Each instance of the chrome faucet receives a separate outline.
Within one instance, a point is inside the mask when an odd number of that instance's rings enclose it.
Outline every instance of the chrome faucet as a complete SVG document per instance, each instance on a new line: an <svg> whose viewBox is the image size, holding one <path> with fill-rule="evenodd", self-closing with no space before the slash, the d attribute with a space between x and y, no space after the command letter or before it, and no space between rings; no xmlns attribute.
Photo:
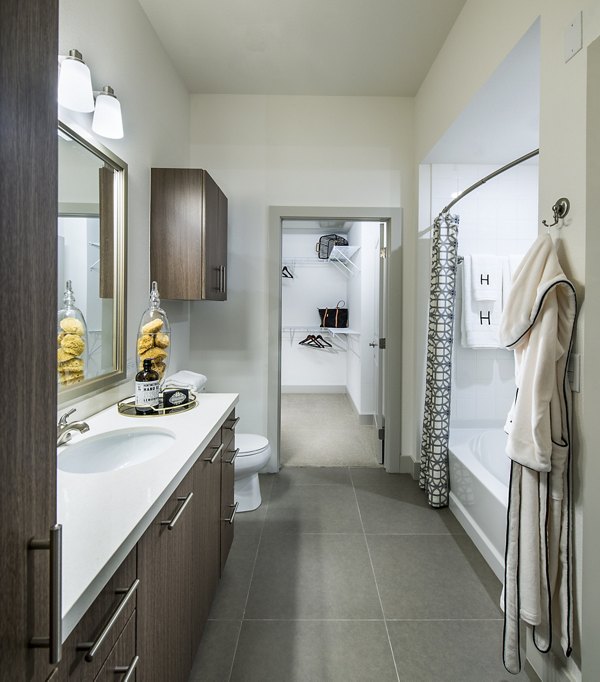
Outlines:
<svg viewBox="0 0 600 682"><path fill-rule="evenodd" d="M89 425L83 421L68 423L67 422L68 417L76 411L76 407L62 415L58 422L57 429L57 447L65 444L71 440L72 435L71 431L78 431L85 434L89 429Z"/></svg>

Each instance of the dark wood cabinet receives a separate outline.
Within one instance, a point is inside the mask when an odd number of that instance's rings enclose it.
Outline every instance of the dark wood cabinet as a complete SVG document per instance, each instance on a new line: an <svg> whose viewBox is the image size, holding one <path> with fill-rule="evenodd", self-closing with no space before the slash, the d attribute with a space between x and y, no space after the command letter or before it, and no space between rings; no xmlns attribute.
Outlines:
<svg viewBox="0 0 600 682"><path fill-rule="evenodd" d="M135 612L138 586L137 579L137 553L135 548L127 557L120 566L64 643L63 654L58 673L51 680L58 682L88 682L95 679L124 628ZM132 626L135 628L135 619Z"/></svg>
<svg viewBox="0 0 600 682"><path fill-rule="evenodd" d="M227 300L227 198L206 170L198 169L152 168L151 173L151 279L158 282L162 298L167 299L200 300Z"/></svg>
<svg viewBox="0 0 600 682"><path fill-rule="evenodd" d="M235 412L232 412L221 429L223 446L223 455L221 465L221 520L220 543L220 570L222 574L234 537L234 520L236 509L234 498L234 462L237 453L235 447L235 427L238 421L235 416Z"/></svg>
<svg viewBox="0 0 600 682"><path fill-rule="evenodd" d="M48 648L30 648L31 637L47 638L49 634L49 552L44 549L29 551L30 539L48 540L51 528L56 522L56 357L50 342L56 332L57 288L56 222L57 210L57 108L58 0L1 0L0 5L0 117L2 128L0 139L0 231L2 235L0 318L3 331L0 370L10 386L0 397L1 432L5 435L0 441L0 470L2 474L0 544L0 679L13 681L44 680L51 672Z"/></svg>
<svg viewBox="0 0 600 682"><path fill-rule="evenodd" d="M219 433L194 466L194 492L197 497L197 503L192 510L194 517L193 521L194 527L193 536L191 582L192 618L191 630L192 652L195 652L201 637L210 609L212 601L220 576L220 502L221 484L220 480L221 454L212 461L221 444Z"/></svg>
<svg viewBox="0 0 600 682"><path fill-rule="evenodd" d="M147 682L185 682L188 678L194 655L198 647L220 576L223 559L223 497L225 493L229 516L232 511L233 497L233 466L224 462L233 455L228 452L234 437L229 436L227 444L222 441L223 429L216 434L138 544L138 575L140 582L138 601L138 622L139 678ZM226 533L232 533L233 524L227 524ZM172 531L166 522L171 521Z"/></svg>
<svg viewBox="0 0 600 682"><path fill-rule="evenodd" d="M233 510L233 473L235 416L233 411L167 501L133 549L111 578L64 643L62 660L51 678L52 682L88 682L92 680L113 680L134 666L136 678L147 682L187 682L195 653L198 647L233 535L233 523L224 522L224 509L230 518ZM40 675L31 679L46 679Z"/></svg>
<svg viewBox="0 0 600 682"><path fill-rule="evenodd" d="M177 682L186 680L192 665L191 629L191 579L193 531L193 507L199 500L193 494L193 470L184 479L138 543L138 576L140 580L138 607L139 676L144 682L163 681Z"/></svg>

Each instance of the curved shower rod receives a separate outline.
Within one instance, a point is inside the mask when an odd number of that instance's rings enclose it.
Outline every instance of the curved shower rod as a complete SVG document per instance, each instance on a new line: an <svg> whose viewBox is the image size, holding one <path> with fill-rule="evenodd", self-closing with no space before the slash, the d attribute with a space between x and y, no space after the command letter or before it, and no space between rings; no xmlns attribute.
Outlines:
<svg viewBox="0 0 600 682"><path fill-rule="evenodd" d="M454 205L468 194L479 187L484 184L489 180L517 165L539 154L539 148L526 154L498 169L475 183L459 194L456 198L440 211L439 215L446 214Z"/></svg>

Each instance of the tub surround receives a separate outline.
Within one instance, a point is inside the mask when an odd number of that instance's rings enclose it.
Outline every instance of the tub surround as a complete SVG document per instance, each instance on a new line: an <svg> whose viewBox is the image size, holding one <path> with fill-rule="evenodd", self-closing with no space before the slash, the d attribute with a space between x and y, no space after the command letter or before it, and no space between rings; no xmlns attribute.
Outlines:
<svg viewBox="0 0 600 682"><path fill-rule="evenodd" d="M505 453L506 435L501 428L452 428L450 434L449 452L450 486L449 507L500 581L504 580L504 556L510 463Z"/></svg>
<svg viewBox="0 0 600 682"><path fill-rule="evenodd" d="M114 572L133 548L167 500L221 427L238 401L238 394L202 394L198 396L198 405L188 412L154 419L136 419L120 415L114 405L86 420L90 427L86 436L73 436L73 444L110 431L154 427L169 431L175 436L173 444L156 457L122 469L98 473L69 473L59 469L57 487L58 523L63 524L63 640L65 640ZM68 449L67 445L58 449L58 455Z"/></svg>

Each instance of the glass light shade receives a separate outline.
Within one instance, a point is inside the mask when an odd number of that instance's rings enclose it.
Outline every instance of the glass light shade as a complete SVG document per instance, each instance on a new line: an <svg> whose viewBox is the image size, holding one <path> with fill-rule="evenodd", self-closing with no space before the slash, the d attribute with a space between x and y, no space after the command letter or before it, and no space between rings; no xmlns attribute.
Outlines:
<svg viewBox="0 0 600 682"><path fill-rule="evenodd" d="M94 110L94 99L93 95L90 71L85 63L76 58L71 57L67 57L62 61L58 83L58 101L60 105L71 110L81 112L90 112Z"/></svg>
<svg viewBox="0 0 600 682"><path fill-rule="evenodd" d="M92 124L92 130L97 134L103 137L114 139L120 139L124 136L120 103L115 96L106 92L101 92L96 99L96 107L94 113Z"/></svg>

